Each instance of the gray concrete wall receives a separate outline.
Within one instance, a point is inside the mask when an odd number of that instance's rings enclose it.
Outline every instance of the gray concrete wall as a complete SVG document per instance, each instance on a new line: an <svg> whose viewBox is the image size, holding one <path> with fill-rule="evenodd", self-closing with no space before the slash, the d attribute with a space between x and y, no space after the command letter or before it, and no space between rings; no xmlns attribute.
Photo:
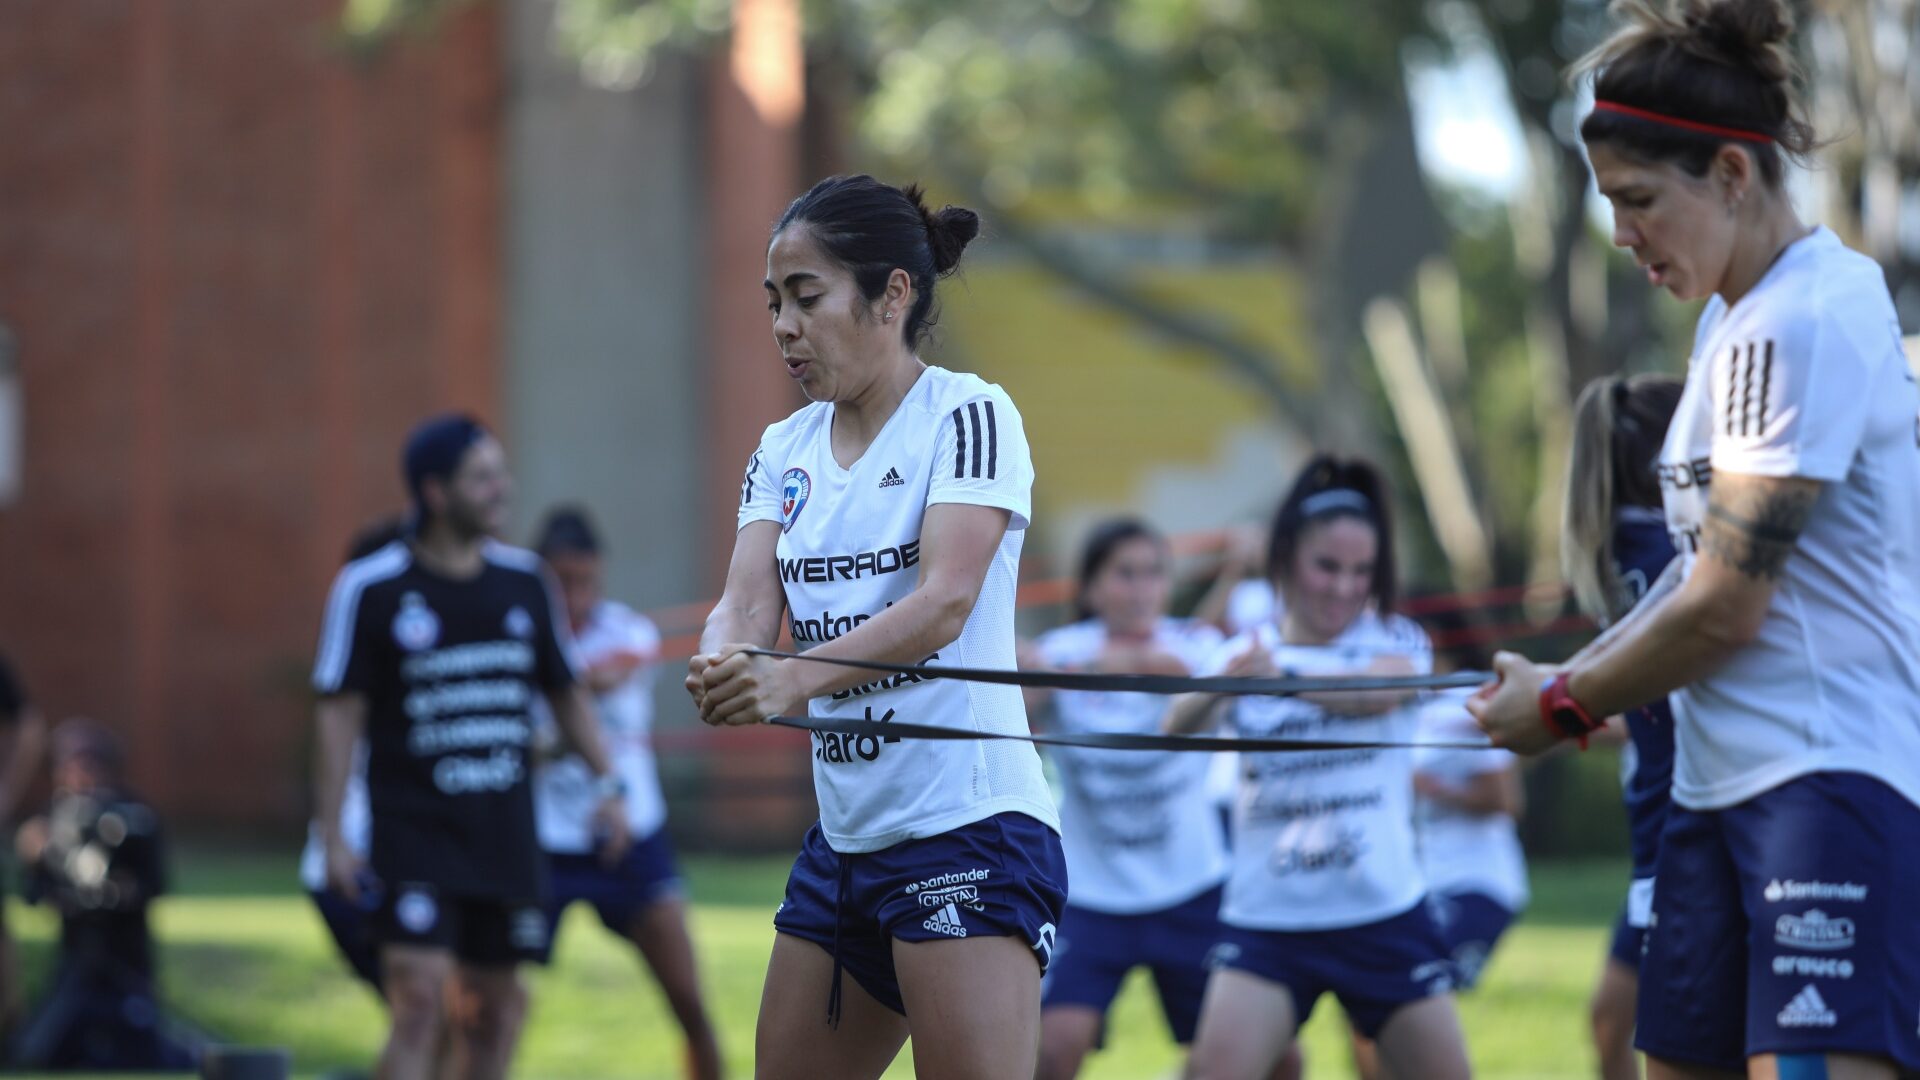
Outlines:
<svg viewBox="0 0 1920 1080"><path fill-rule="evenodd" d="M696 599L704 538L699 535L701 386L702 236L699 70L689 61L669 57L637 89L614 91L587 85L575 65L551 48L551 0L509 0L506 7L507 118L505 426L519 484L513 536L524 543L546 507L563 498L587 503L607 536L610 594L644 609Z"/></svg>

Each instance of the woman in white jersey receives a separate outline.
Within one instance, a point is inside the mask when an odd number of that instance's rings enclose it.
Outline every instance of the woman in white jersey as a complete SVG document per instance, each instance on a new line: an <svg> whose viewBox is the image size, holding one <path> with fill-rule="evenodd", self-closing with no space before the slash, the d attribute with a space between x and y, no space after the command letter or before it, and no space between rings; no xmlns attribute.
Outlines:
<svg viewBox="0 0 1920 1080"><path fill-rule="evenodd" d="M1141 965L1151 970L1167 1021L1177 1043L1191 1043L1206 979L1205 958L1217 939L1220 890L1228 868L1224 833L1208 784L1212 755L1056 748L1050 752L1062 785L1061 817L1066 857L1073 890L1056 939L1056 959L1043 985L1040 1080L1062 1080L1076 1075L1083 1059L1100 1041L1107 1009L1129 971ZM1034 645L1038 660L1049 669L1113 673L1189 675L1217 650L1222 636L1209 625L1167 617L1172 587L1171 554L1163 537L1139 520L1119 519L1095 527L1081 548L1076 605L1081 620L1043 634ZM1152 733L1160 731L1169 699L1145 693L1051 692L1052 726L1069 733Z"/></svg>
<svg viewBox="0 0 1920 1080"><path fill-rule="evenodd" d="M1028 730L1019 690L749 655L745 650L773 646L785 621L797 647L824 657L1001 669L1016 667L1013 613L1019 554L1028 521L1033 471L1019 413L999 386L921 362L915 351L931 321L936 277L952 272L979 219L968 209L927 210L918 193L857 175L824 180L789 206L772 233L765 286L784 371L814 403L768 428L745 473L737 539L723 596L708 621L686 682L708 724L742 724L805 714L1015 733ZM811 740L821 820L808 834L779 911L756 1040L759 1077L878 1077L910 1033L919 1077L1000 1079L1031 1073L1038 1053L1040 979L1051 953L1067 882L1055 810L1033 747L1005 741L925 741L819 733Z"/></svg>
<svg viewBox="0 0 1920 1080"><path fill-rule="evenodd" d="M1406 750L1360 749L1343 751L1242 754L1246 774L1235 819L1232 864L1221 912L1222 929L1187 1075L1208 1080L1258 1080L1275 1068L1322 993L1335 993L1359 1033L1378 1042L1383 1066L1396 1077L1450 1080L1468 1075L1463 1040L1449 994L1455 979L1444 941L1426 904L1412 830L1412 754ZM1395 584L1387 485L1372 465L1322 456L1309 463L1278 510L1268 546L1268 575L1284 602L1284 616L1227 643L1203 673L1237 675L1425 674L1432 668L1425 632L1392 612ZM1167 722L1172 731L1197 731L1223 721L1246 736L1405 742L1414 734L1414 714L1404 691L1299 698L1186 695L1175 700Z"/></svg>
<svg viewBox="0 0 1920 1080"><path fill-rule="evenodd" d="M1413 751L1416 834L1421 872L1429 890L1429 904L1446 940L1461 991L1475 986L1496 944L1527 905L1529 894L1526 865L1516 826L1525 806L1516 756L1502 751L1443 748L1438 744L1479 742L1479 732L1465 707L1468 695L1465 691L1439 691L1425 698L1419 706L1415 741L1432 746ZM1487 670L1486 657L1467 648L1445 670Z"/></svg>
<svg viewBox="0 0 1920 1080"><path fill-rule="evenodd" d="M1807 150L1813 135L1795 113L1789 15L1780 0L1693 0L1674 18L1640 5L1627 9L1628 24L1593 56L1596 107L1582 128L1601 193L1614 205L1616 245L1631 249L1653 283L1686 300L1705 299L1685 388L1659 463L1666 519L1681 555L1631 613L1565 665L1552 672L1505 653L1495 663L1503 681L1474 704L1500 743L1529 752L1590 731L1596 720L1670 695L1677 728L1673 804L1657 857L1653 910L1641 975L1637 1039L1654 1076L1889 1077L1920 1062L1920 778L1920 448L1916 448L1916 396L1881 269L1824 229L1802 225L1782 187L1783 157Z"/></svg>
<svg viewBox="0 0 1920 1080"><path fill-rule="evenodd" d="M703 1002L692 943L686 924L686 900L666 828L666 810L651 746L653 672L661 650L659 634L651 620L603 594L603 556L597 532L582 508L561 507L547 513L534 548L554 573L582 667L581 678L595 696L604 742L625 793L632 844L618 862L609 864L597 850L602 846L592 827L592 808L598 800L595 780L583 760L573 753L541 763L534 780L536 823L548 864L547 932L541 961L550 961L563 911L574 903L591 904L605 927L633 944L654 975L686 1037L688 1074L696 1080L717 1080L724 1073L717 1041Z"/></svg>

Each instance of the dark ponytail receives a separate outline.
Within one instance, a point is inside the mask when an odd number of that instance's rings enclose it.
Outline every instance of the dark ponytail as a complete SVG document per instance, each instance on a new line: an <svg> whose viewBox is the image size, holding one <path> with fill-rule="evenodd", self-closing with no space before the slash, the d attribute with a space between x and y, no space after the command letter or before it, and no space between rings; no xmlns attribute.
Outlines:
<svg viewBox="0 0 1920 1080"><path fill-rule="evenodd" d="M1268 579L1276 584L1292 574L1300 539L1307 527L1348 516L1368 523L1376 533L1377 551L1369 593L1379 614L1390 614L1398 594L1390 510L1391 491L1379 468L1361 458L1343 459L1324 454L1314 457L1301 471L1275 515L1269 538L1267 562Z"/></svg>
<svg viewBox="0 0 1920 1080"><path fill-rule="evenodd" d="M774 237L791 226L806 225L827 256L848 270L866 301L876 301L884 292L888 278L896 268L907 272L915 293L902 329L908 346L916 348L936 321L934 301L936 279L954 272L966 247L980 232L980 219L973 210L949 205L936 212L928 208L918 184L898 188L864 174L825 178L790 204L773 229Z"/></svg>

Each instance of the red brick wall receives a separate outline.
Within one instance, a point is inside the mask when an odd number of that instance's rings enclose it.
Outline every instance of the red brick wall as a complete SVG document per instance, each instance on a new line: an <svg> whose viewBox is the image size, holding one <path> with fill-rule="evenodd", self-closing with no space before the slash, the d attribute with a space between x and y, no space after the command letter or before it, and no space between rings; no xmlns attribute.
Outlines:
<svg viewBox="0 0 1920 1080"><path fill-rule="evenodd" d="M496 10L468 8L435 36L361 67L327 45L336 0L21 0L0 21L0 317L16 334L26 401L24 493L0 512L0 643L52 717L87 712L127 734L134 781L177 819L266 824L304 813L308 704L303 685L325 588L349 534L362 520L398 506L397 441L423 412L455 405L498 414L502 75Z"/></svg>

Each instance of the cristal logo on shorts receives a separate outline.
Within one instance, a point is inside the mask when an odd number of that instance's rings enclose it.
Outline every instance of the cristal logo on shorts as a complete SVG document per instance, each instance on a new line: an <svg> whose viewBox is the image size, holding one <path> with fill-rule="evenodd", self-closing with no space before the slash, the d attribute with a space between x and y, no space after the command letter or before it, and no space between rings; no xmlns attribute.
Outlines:
<svg viewBox="0 0 1920 1080"><path fill-rule="evenodd" d="M1855 943L1855 923L1851 918L1831 917L1819 909L1810 909L1802 915L1782 915L1776 922L1776 943L1795 948L1826 951L1850 949Z"/></svg>

